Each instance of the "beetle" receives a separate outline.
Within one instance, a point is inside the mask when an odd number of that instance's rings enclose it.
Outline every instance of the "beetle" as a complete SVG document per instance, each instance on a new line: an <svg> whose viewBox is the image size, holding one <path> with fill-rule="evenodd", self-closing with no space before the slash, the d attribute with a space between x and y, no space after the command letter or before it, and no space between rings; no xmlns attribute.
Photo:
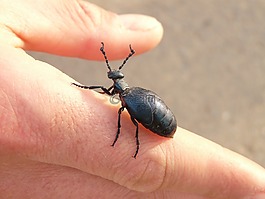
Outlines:
<svg viewBox="0 0 265 199"><path fill-rule="evenodd" d="M114 146L118 139L120 134L121 124L121 114L124 110L126 108L136 129L135 140L136 138L136 150L133 156L135 159L139 150L140 144L138 134L138 123L140 123L146 128L150 130L154 133L164 137L172 138L177 128L177 124L175 116L172 112L163 101L157 94L149 90L139 87L129 87L124 78L124 74L120 71L129 59L135 52L129 44L130 52L123 62L119 67L118 70L113 69L110 67L108 59L104 49L104 44L102 41L100 50L104 57L108 70L107 75L109 79L113 80L113 85L108 88L101 86L88 86L72 83L74 85L83 89L100 89L102 90L101 94L106 94L112 96L118 94L121 101L121 106L118 111L118 126L115 139L111 146Z"/></svg>

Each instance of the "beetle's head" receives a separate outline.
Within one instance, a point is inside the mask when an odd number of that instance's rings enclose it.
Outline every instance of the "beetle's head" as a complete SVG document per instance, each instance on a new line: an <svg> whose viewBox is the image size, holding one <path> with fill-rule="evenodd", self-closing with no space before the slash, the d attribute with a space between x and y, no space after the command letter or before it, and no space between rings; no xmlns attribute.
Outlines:
<svg viewBox="0 0 265 199"><path fill-rule="evenodd" d="M113 80L118 79L120 79L124 78L124 77L123 73L119 70L110 70L109 72L108 70L107 76L108 74L108 78Z"/></svg>

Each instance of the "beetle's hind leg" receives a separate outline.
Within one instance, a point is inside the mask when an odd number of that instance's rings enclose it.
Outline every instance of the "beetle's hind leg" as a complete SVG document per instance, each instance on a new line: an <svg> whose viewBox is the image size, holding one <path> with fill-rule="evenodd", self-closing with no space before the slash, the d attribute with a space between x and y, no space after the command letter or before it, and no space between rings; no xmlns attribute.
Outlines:
<svg viewBox="0 0 265 199"><path fill-rule="evenodd" d="M98 93L112 95L114 94L112 93L111 90L113 87L112 85L110 88L106 88L102 86L87 86L74 83L71 83L71 84L84 89L100 89L103 91Z"/></svg>
<svg viewBox="0 0 265 199"><path fill-rule="evenodd" d="M138 122L134 119L136 118L131 117L131 119L133 123L136 127L136 132L135 136L136 142L136 151L133 157L136 159L136 157L138 153L140 145L138 134Z"/></svg>

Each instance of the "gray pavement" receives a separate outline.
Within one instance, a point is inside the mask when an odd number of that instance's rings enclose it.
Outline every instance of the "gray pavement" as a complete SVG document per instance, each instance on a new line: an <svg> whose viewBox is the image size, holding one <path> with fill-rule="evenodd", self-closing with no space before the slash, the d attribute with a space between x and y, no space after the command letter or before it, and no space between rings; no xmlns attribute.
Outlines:
<svg viewBox="0 0 265 199"><path fill-rule="evenodd" d="M164 25L164 36L159 46L155 49L145 54L132 58L124 69L127 82L132 86L139 86L153 90L161 96L173 110L180 126L216 142L245 156L265 166L265 51L265 1L234 0L230 1L214 0L210 1L206 0L134 0L129 2L120 0L96 0L90 1L107 9L119 13L136 13L154 16ZM112 83L106 78L106 68L101 66L105 64L102 63L70 58L65 58L39 53L31 53L34 57L51 63L83 84L92 85L102 84L107 86Z"/></svg>

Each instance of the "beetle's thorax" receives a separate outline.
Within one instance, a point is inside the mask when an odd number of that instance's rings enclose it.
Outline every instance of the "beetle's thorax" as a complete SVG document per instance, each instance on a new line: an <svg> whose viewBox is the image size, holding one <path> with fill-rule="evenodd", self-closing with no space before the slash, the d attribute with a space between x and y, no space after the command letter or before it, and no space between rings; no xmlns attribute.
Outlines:
<svg viewBox="0 0 265 199"><path fill-rule="evenodd" d="M119 93L119 94L124 92L125 90L129 88L129 86L125 81L124 79L113 79L114 83L113 85L114 87L114 91L115 93Z"/></svg>

